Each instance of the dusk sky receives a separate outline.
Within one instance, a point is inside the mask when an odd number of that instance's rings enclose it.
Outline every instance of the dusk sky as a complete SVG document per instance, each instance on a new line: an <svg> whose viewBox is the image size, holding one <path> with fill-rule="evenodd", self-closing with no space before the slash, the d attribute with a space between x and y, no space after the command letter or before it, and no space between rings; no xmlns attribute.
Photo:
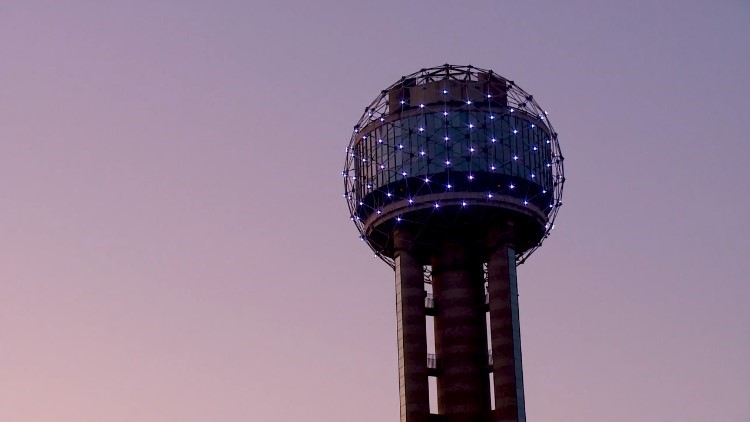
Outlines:
<svg viewBox="0 0 750 422"><path fill-rule="evenodd" d="M750 135L750 4L747 0L687 1L411 1L61 1L0 1L0 422L166 422L247 421L396 422L399 414L393 270L372 255L349 220L340 174L353 124L379 92L405 74L444 63L476 65L512 79L548 110L565 157L566 187L554 233L519 270L519 281L526 410L529 421L598 422L750 422Z"/></svg>

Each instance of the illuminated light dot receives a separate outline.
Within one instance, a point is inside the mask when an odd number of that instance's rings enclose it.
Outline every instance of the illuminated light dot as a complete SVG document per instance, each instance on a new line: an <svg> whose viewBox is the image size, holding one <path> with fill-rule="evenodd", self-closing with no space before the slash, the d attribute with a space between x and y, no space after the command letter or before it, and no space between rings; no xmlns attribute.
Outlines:
<svg viewBox="0 0 750 422"><path fill-rule="evenodd" d="M462 203L463 208L464 207L468 206L467 205L467 204L464 200Z"/></svg>
<svg viewBox="0 0 750 422"><path fill-rule="evenodd" d="M381 214L381 210L377 210L376 212L377 214Z"/></svg>
<svg viewBox="0 0 750 422"><path fill-rule="evenodd" d="M380 167L382 169L386 168L385 167L385 166L381 164Z"/></svg>
<svg viewBox="0 0 750 422"><path fill-rule="evenodd" d="M487 195L489 199L493 198L493 195L490 193Z"/></svg>
<svg viewBox="0 0 750 422"><path fill-rule="evenodd" d="M380 120L382 122L386 121L385 120L385 118L381 117Z"/></svg>
<svg viewBox="0 0 750 422"><path fill-rule="evenodd" d="M352 176L351 178L352 180L356 180L356 176Z"/></svg>
<svg viewBox="0 0 750 422"><path fill-rule="evenodd" d="M449 92L447 90L443 90L442 92L443 94L447 94Z"/></svg>
<svg viewBox="0 0 750 422"><path fill-rule="evenodd" d="M434 206L435 208L439 208L439 204L437 203L435 203Z"/></svg>
<svg viewBox="0 0 750 422"><path fill-rule="evenodd" d="M531 178L535 178L535 174L532 173L531 176Z"/></svg>
<svg viewBox="0 0 750 422"><path fill-rule="evenodd" d="M387 193L387 197L391 198L390 197L393 195L391 193Z"/></svg>
<svg viewBox="0 0 750 422"><path fill-rule="evenodd" d="M373 114L371 112L367 114L369 115L367 116L372 117Z"/></svg>
<svg viewBox="0 0 750 422"><path fill-rule="evenodd" d="M535 151L539 150L538 149L538 147L534 146L533 149Z"/></svg>
<svg viewBox="0 0 750 422"><path fill-rule="evenodd" d="M548 192L545 190L543 190L542 193L545 194Z"/></svg>
<svg viewBox="0 0 750 422"><path fill-rule="evenodd" d="M492 143L495 143L496 141L495 137L494 139L493 137L491 140Z"/></svg>
<svg viewBox="0 0 750 422"><path fill-rule="evenodd" d="M546 111L543 112L545 113L543 114L548 115L548 112Z"/></svg>
<svg viewBox="0 0 750 422"><path fill-rule="evenodd" d="M366 158L363 158L362 161L365 162L367 161Z"/></svg>
<svg viewBox="0 0 750 422"><path fill-rule="evenodd" d="M489 94L488 93L487 98L491 98L491 95Z"/></svg>
<svg viewBox="0 0 750 422"><path fill-rule="evenodd" d="M490 168L492 168L490 169L494 171L496 168L493 164Z"/></svg>
<svg viewBox="0 0 750 422"><path fill-rule="evenodd" d="M367 136L362 136L362 139L365 140L367 139Z"/></svg>
<svg viewBox="0 0 750 422"><path fill-rule="evenodd" d="M473 124L469 124L469 128L473 128L475 126Z"/></svg>
<svg viewBox="0 0 750 422"><path fill-rule="evenodd" d="M450 165L450 161L448 159L446 162L445 160L445 165L448 166Z"/></svg>
<svg viewBox="0 0 750 422"><path fill-rule="evenodd" d="M383 143L383 140L382 139L378 139L378 143Z"/></svg>
<svg viewBox="0 0 750 422"><path fill-rule="evenodd" d="M397 222L400 222L402 219L399 217L396 218Z"/></svg>
<svg viewBox="0 0 750 422"><path fill-rule="evenodd" d="M368 183L367 187L368 189L372 189L372 185L369 185Z"/></svg>
<svg viewBox="0 0 750 422"><path fill-rule="evenodd" d="M472 147L468 149L470 150L469 151L473 153L474 151L475 153L475 149Z"/></svg>
<svg viewBox="0 0 750 422"><path fill-rule="evenodd" d="M469 175L468 178L470 181L474 179L474 176L473 175Z"/></svg>
<svg viewBox="0 0 750 422"><path fill-rule="evenodd" d="M402 172L402 176L406 177L407 175L407 173L406 172Z"/></svg>
<svg viewBox="0 0 750 422"><path fill-rule="evenodd" d="M424 104L420 104L420 108L424 108L426 106Z"/></svg>
<svg viewBox="0 0 750 422"><path fill-rule="evenodd" d="M494 119L495 118L494 115L490 115L490 119Z"/></svg>
<svg viewBox="0 0 750 422"><path fill-rule="evenodd" d="M400 143L398 147L400 148L398 149L403 149L403 145L401 144Z"/></svg>
<svg viewBox="0 0 750 422"><path fill-rule="evenodd" d="M551 164L547 163L546 166L547 167L551 167Z"/></svg>
<svg viewBox="0 0 750 422"><path fill-rule="evenodd" d="M452 187L452 185L448 184L446 185L447 189L451 189Z"/></svg>
<svg viewBox="0 0 750 422"><path fill-rule="evenodd" d="M429 183L430 179L429 181L429 178L425 178L424 181L425 183Z"/></svg>
<svg viewBox="0 0 750 422"><path fill-rule="evenodd" d="M419 130L421 132L425 131L424 130L424 128L420 127Z"/></svg>
<svg viewBox="0 0 750 422"><path fill-rule="evenodd" d="M509 187L510 189L514 189L515 187L515 185L514 184L510 184Z"/></svg>
<svg viewBox="0 0 750 422"><path fill-rule="evenodd" d="M518 131L514 129L513 132L515 134L519 133L518 132Z"/></svg>
<svg viewBox="0 0 750 422"><path fill-rule="evenodd" d="M514 155L513 159L516 160L518 160L519 157L516 155Z"/></svg>
<svg viewBox="0 0 750 422"><path fill-rule="evenodd" d="M359 202L360 207L361 206L365 204L363 202Z"/></svg>
<svg viewBox="0 0 750 422"><path fill-rule="evenodd" d="M549 144L550 144L550 140L547 140L546 143Z"/></svg>
<svg viewBox="0 0 750 422"><path fill-rule="evenodd" d="M514 109L512 108L510 108L510 112L513 113L514 111Z"/></svg>
<svg viewBox="0 0 750 422"><path fill-rule="evenodd" d="M414 201L411 199L409 199L408 202L409 204L413 204Z"/></svg>
<svg viewBox="0 0 750 422"><path fill-rule="evenodd" d="M406 101L402 100L401 99L400 104L405 104L405 102Z"/></svg>
<svg viewBox="0 0 750 422"><path fill-rule="evenodd" d="M448 114L447 110L446 112L445 110L443 113L444 116L447 116Z"/></svg>
<svg viewBox="0 0 750 422"><path fill-rule="evenodd" d="M531 128L535 128L535 125L533 124L531 124Z"/></svg>
<svg viewBox="0 0 750 422"><path fill-rule="evenodd" d="M525 200L523 203L524 205L528 205L528 201Z"/></svg>
<svg viewBox="0 0 750 422"><path fill-rule="evenodd" d="M420 151L420 155L423 156L426 154L424 151Z"/></svg>
<svg viewBox="0 0 750 422"><path fill-rule="evenodd" d="M469 100L468 99L466 103L469 105L471 104L471 101Z"/></svg>
<svg viewBox="0 0 750 422"><path fill-rule="evenodd" d="M449 137L445 136L447 137L444 137L444 140L447 141L449 140Z"/></svg>

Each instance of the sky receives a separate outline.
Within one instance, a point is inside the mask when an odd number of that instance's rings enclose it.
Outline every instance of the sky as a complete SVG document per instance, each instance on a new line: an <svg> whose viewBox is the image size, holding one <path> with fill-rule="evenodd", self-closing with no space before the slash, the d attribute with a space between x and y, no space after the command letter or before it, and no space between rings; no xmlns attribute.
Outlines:
<svg viewBox="0 0 750 422"><path fill-rule="evenodd" d="M379 92L405 74L445 63L487 67L516 82L548 110L564 155L567 184L555 232L518 271L527 413L529 421L682 421L750 422L750 227L749 138L750 88L750 4L745 0L573 1L429 0L362 2L267 0L241 1L61 1L11 0L0 3L0 422L397 421L399 412L393 272L362 243L348 216L340 174L352 127Z"/></svg>

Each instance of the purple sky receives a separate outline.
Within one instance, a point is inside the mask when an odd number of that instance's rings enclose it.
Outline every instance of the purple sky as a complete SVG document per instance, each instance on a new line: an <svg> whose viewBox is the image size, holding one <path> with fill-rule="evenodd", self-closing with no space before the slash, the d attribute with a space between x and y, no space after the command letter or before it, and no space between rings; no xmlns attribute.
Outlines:
<svg viewBox="0 0 750 422"><path fill-rule="evenodd" d="M10 1L0 3L0 422L396 421L399 417L393 273L360 242L348 216L340 174L352 125L379 91L406 73L447 62L490 68L515 81L548 109L566 159L567 186L555 233L519 271L527 412L530 421L617 421L750 422L750 227L749 138L750 92L750 4L746 1L379 1Z"/></svg>

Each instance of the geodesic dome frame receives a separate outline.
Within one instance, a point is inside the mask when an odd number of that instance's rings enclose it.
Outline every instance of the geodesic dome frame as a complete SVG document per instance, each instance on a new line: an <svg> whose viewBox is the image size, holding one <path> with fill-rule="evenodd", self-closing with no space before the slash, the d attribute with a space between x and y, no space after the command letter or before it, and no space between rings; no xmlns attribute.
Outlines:
<svg viewBox="0 0 750 422"><path fill-rule="evenodd" d="M428 202L435 207L430 212L440 212L441 200L453 207L484 206L527 208L543 219L544 231L535 245L516 254L517 264L523 263L549 235L562 202L564 179L563 159L557 136L545 112L533 97L513 82L487 70L470 66L446 65L413 72L387 88L368 106L354 128L348 147L344 170L344 196L360 236L379 257L393 267L393 261L372 238L376 234L383 237L409 214L401 211L412 204ZM391 220L391 224L382 224L384 219Z"/></svg>

